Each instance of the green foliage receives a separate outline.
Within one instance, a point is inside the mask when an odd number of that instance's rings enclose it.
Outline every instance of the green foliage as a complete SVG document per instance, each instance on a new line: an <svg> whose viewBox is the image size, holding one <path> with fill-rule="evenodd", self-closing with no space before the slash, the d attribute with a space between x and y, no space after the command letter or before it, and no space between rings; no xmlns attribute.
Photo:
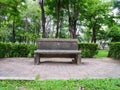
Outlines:
<svg viewBox="0 0 120 90"><path fill-rule="evenodd" d="M89 79L73 80L49 80L39 81L41 80L30 81L14 80L4 80L0 82L0 89L3 90L83 90L80 88L84 88L86 90L120 90L120 78L116 78L112 79L106 78L108 79Z"/></svg>
<svg viewBox="0 0 120 90"><path fill-rule="evenodd" d="M89 31L85 32L84 36L86 33L88 42L90 38L91 39L93 39L90 41L95 42L97 42L95 41L99 39L98 38L99 30L103 27L101 26L108 25L108 21L110 24L110 17L109 13L111 9L109 8L110 6L110 2L104 2L101 0L85 0L86 2L84 8L82 12L82 15L80 16L84 17L82 19L86 22L82 23L89 29L87 30L91 30L88 32ZM90 35L89 32L92 32ZM106 35L104 34L103 34L104 36Z"/></svg>
<svg viewBox="0 0 120 90"><path fill-rule="evenodd" d="M82 57L85 57L83 58L87 57L92 58L96 53L97 55L98 50L97 52L98 48L98 45L93 43L79 43L78 46L81 51L82 55Z"/></svg>
<svg viewBox="0 0 120 90"><path fill-rule="evenodd" d="M8 56L8 54L10 51L11 45L6 43L1 43L0 41L0 58L2 58Z"/></svg>
<svg viewBox="0 0 120 90"><path fill-rule="evenodd" d="M58 5L59 5L60 9L59 14L60 21L59 22L59 38L70 38L71 34L75 32L71 31L74 30L78 37L78 35L81 36L79 32L81 32L81 28L83 27L83 31L84 37L82 41L86 41L90 42L92 37L92 29L95 25L96 31L98 31L104 24L107 26L106 22L109 23L111 22L109 17L109 12L111 9L111 7L108 2L104 2L100 0L80 0L82 1L76 0L60 0L60 5L58 2L59 0L46 0L44 1L44 5L46 20L46 33L47 37L55 37L57 21L58 16L57 9ZM4 41L17 42L15 41L22 42L30 43L36 41L36 38L39 38L41 33L42 33L41 17L42 17L41 14L40 5L37 0L0 0L0 40L4 42ZM76 27L77 31L77 33L75 30ZM75 21L76 23L77 21L76 26L75 25ZM85 29L88 29L86 32ZM96 36L97 34L98 32L96 32Z"/></svg>
<svg viewBox="0 0 120 90"><path fill-rule="evenodd" d="M108 32L107 37L111 38L111 42L120 42L120 26L116 25L113 26L113 28L112 26Z"/></svg>
<svg viewBox="0 0 120 90"><path fill-rule="evenodd" d="M35 51L37 47L36 46L36 45L29 44L31 45L26 44L12 43L11 44L7 43L2 43L1 41L0 46L0 57L33 57L34 53L34 49ZM90 58L94 56L96 53L97 55L97 49L98 45L97 44L89 43L82 43L78 44L79 48L82 52L82 57L90 57Z"/></svg>
<svg viewBox="0 0 120 90"><path fill-rule="evenodd" d="M29 57L34 57L34 50L38 49L37 48L36 45L32 45L32 44L28 46L30 51L29 52L28 58Z"/></svg>
<svg viewBox="0 0 120 90"><path fill-rule="evenodd" d="M120 42L113 42L115 43L110 43L109 45L110 51L109 49L108 57L117 58L115 59L120 59Z"/></svg>
<svg viewBox="0 0 120 90"><path fill-rule="evenodd" d="M15 43L9 44L11 43L5 43L1 42L0 45L0 58L9 57L29 57L27 56L32 57L33 57L34 53L34 51L36 48L36 46L34 45L21 44Z"/></svg>
<svg viewBox="0 0 120 90"><path fill-rule="evenodd" d="M118 0L113 0L113 6L114 8L118 8L120 11L120 1Z"/></svg>
<svg viewBox="0 0 120 90"><path fill-rule="evenodd" d="M27 57L29 52L29 49L27 44L12 44L12 48L10 54L10 58L11 56L14 57Z"/></svg>
<svg viewBox="0 0 120 90"><path fill-rule="evenodd" d="M5 57L5 52L3 51L7 49L6 48L4 44L5 43L0 43L0 57Z"/></svg>
<svg viewBox="0 0 120 90"><path fill-rule="evenodd" d="M40 17L41 19L40 12L39 3L31 0L15 0L17 1L11 0L0 0L0 40L4 42L5 41L16 42L14 41L24 42L30 42L34 41L33 42L36 40L32 40L39 37L40 29L41 28L40 25ZM14 40L13 39L14 36ZM35 37L32 37L33 36Z"/></svg>

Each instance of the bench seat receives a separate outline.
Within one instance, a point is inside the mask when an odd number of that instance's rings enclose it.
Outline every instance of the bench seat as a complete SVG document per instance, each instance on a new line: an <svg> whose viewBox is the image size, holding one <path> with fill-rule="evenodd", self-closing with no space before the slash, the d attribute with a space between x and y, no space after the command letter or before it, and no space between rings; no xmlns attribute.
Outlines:
<svg viewBox="0 0 120 90"><path fill-rule="evenodd" d="M35 50L34 53L38 54L36 53L41 54L79 54L81 52L77 50Z"/></svg>
<svg viewBox="0 0 120 90"><path fill-rule="evenodd" d="M34 64L36 65L37 63L37 66L40 62L40 58L45 58L43 57L48 58L54 58L52 57L59 58L71 58L75 59L72 61L77 64L80 64L81 62L81 53L78 49L77 39L49 39L45 38L47 39L38 39L37 41L37 45L36 43L37 47L37 50L34 51Z"/></svg>

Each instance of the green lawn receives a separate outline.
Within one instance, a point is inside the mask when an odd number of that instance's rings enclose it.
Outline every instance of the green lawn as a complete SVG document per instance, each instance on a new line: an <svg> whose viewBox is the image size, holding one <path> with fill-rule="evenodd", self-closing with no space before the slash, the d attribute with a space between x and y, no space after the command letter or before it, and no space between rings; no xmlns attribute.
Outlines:
<svg viewBox="0 0 120 90"><path fill-rule="evenodd" d="M53 80L37 81L39 80L31 81L25 81L15 80L17 81L13 80L8 80L0 81L0 90L81 90L80 88L82 87L86 89L84 90L120 90L120 78L115 78L117 79L90 79L74 80Z"/></svg>
<svg viewBox="0 0 120 90"><path fill-rule="evenodd" d="M107 57L108 55L108 50L98 50L98 54L93 57L98 58Z"/></svg>

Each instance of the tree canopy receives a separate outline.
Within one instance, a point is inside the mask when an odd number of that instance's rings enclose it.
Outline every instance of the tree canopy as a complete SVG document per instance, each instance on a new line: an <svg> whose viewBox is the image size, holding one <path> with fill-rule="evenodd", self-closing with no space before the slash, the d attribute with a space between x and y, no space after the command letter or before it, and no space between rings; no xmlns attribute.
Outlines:
<svg viewBox="0 0 120 90"><path fill-rule="evenodd" d="M116 26L119 26L119 14L114 15L113 10L117 7L119 11L120 6L120 2L115 0L114 2L111 0L107 1L99 0L0 0L0 40L6 42L6 41L13 42L20 42L33 43L35 42L37 38L77 38L82 42L93 42L95 43L101 39L104 39L100 37L102 37L106 38L112 41L114 41L111 34L110 33L114 31L116 34L118 30L119 32L119 28L112 29ZM105 34L109 32L109 34Z"/></svg>

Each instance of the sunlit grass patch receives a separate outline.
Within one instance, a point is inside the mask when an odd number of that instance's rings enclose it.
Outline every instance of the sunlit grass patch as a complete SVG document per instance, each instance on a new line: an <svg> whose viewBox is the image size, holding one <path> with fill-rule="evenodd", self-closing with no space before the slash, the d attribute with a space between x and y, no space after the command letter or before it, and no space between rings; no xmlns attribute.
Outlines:
<svg viewBox="0 0 120 90"><path fill-rule="evenodd" d="M81 90L81 88L84 88L86 90L120 90L120 78L115 78L117 79L108 78L110 79L89 79L73 80L43 80L45 81L38 80L32 81L16 80L6 80L0 81L0 90Z"/></svg>
<svg viewBox="0 0 120 90"><path fill-rule="evenodd" d="M98 54L93 57L98 58L107 57L108 55L108 50L98 50Z"/></svg>

